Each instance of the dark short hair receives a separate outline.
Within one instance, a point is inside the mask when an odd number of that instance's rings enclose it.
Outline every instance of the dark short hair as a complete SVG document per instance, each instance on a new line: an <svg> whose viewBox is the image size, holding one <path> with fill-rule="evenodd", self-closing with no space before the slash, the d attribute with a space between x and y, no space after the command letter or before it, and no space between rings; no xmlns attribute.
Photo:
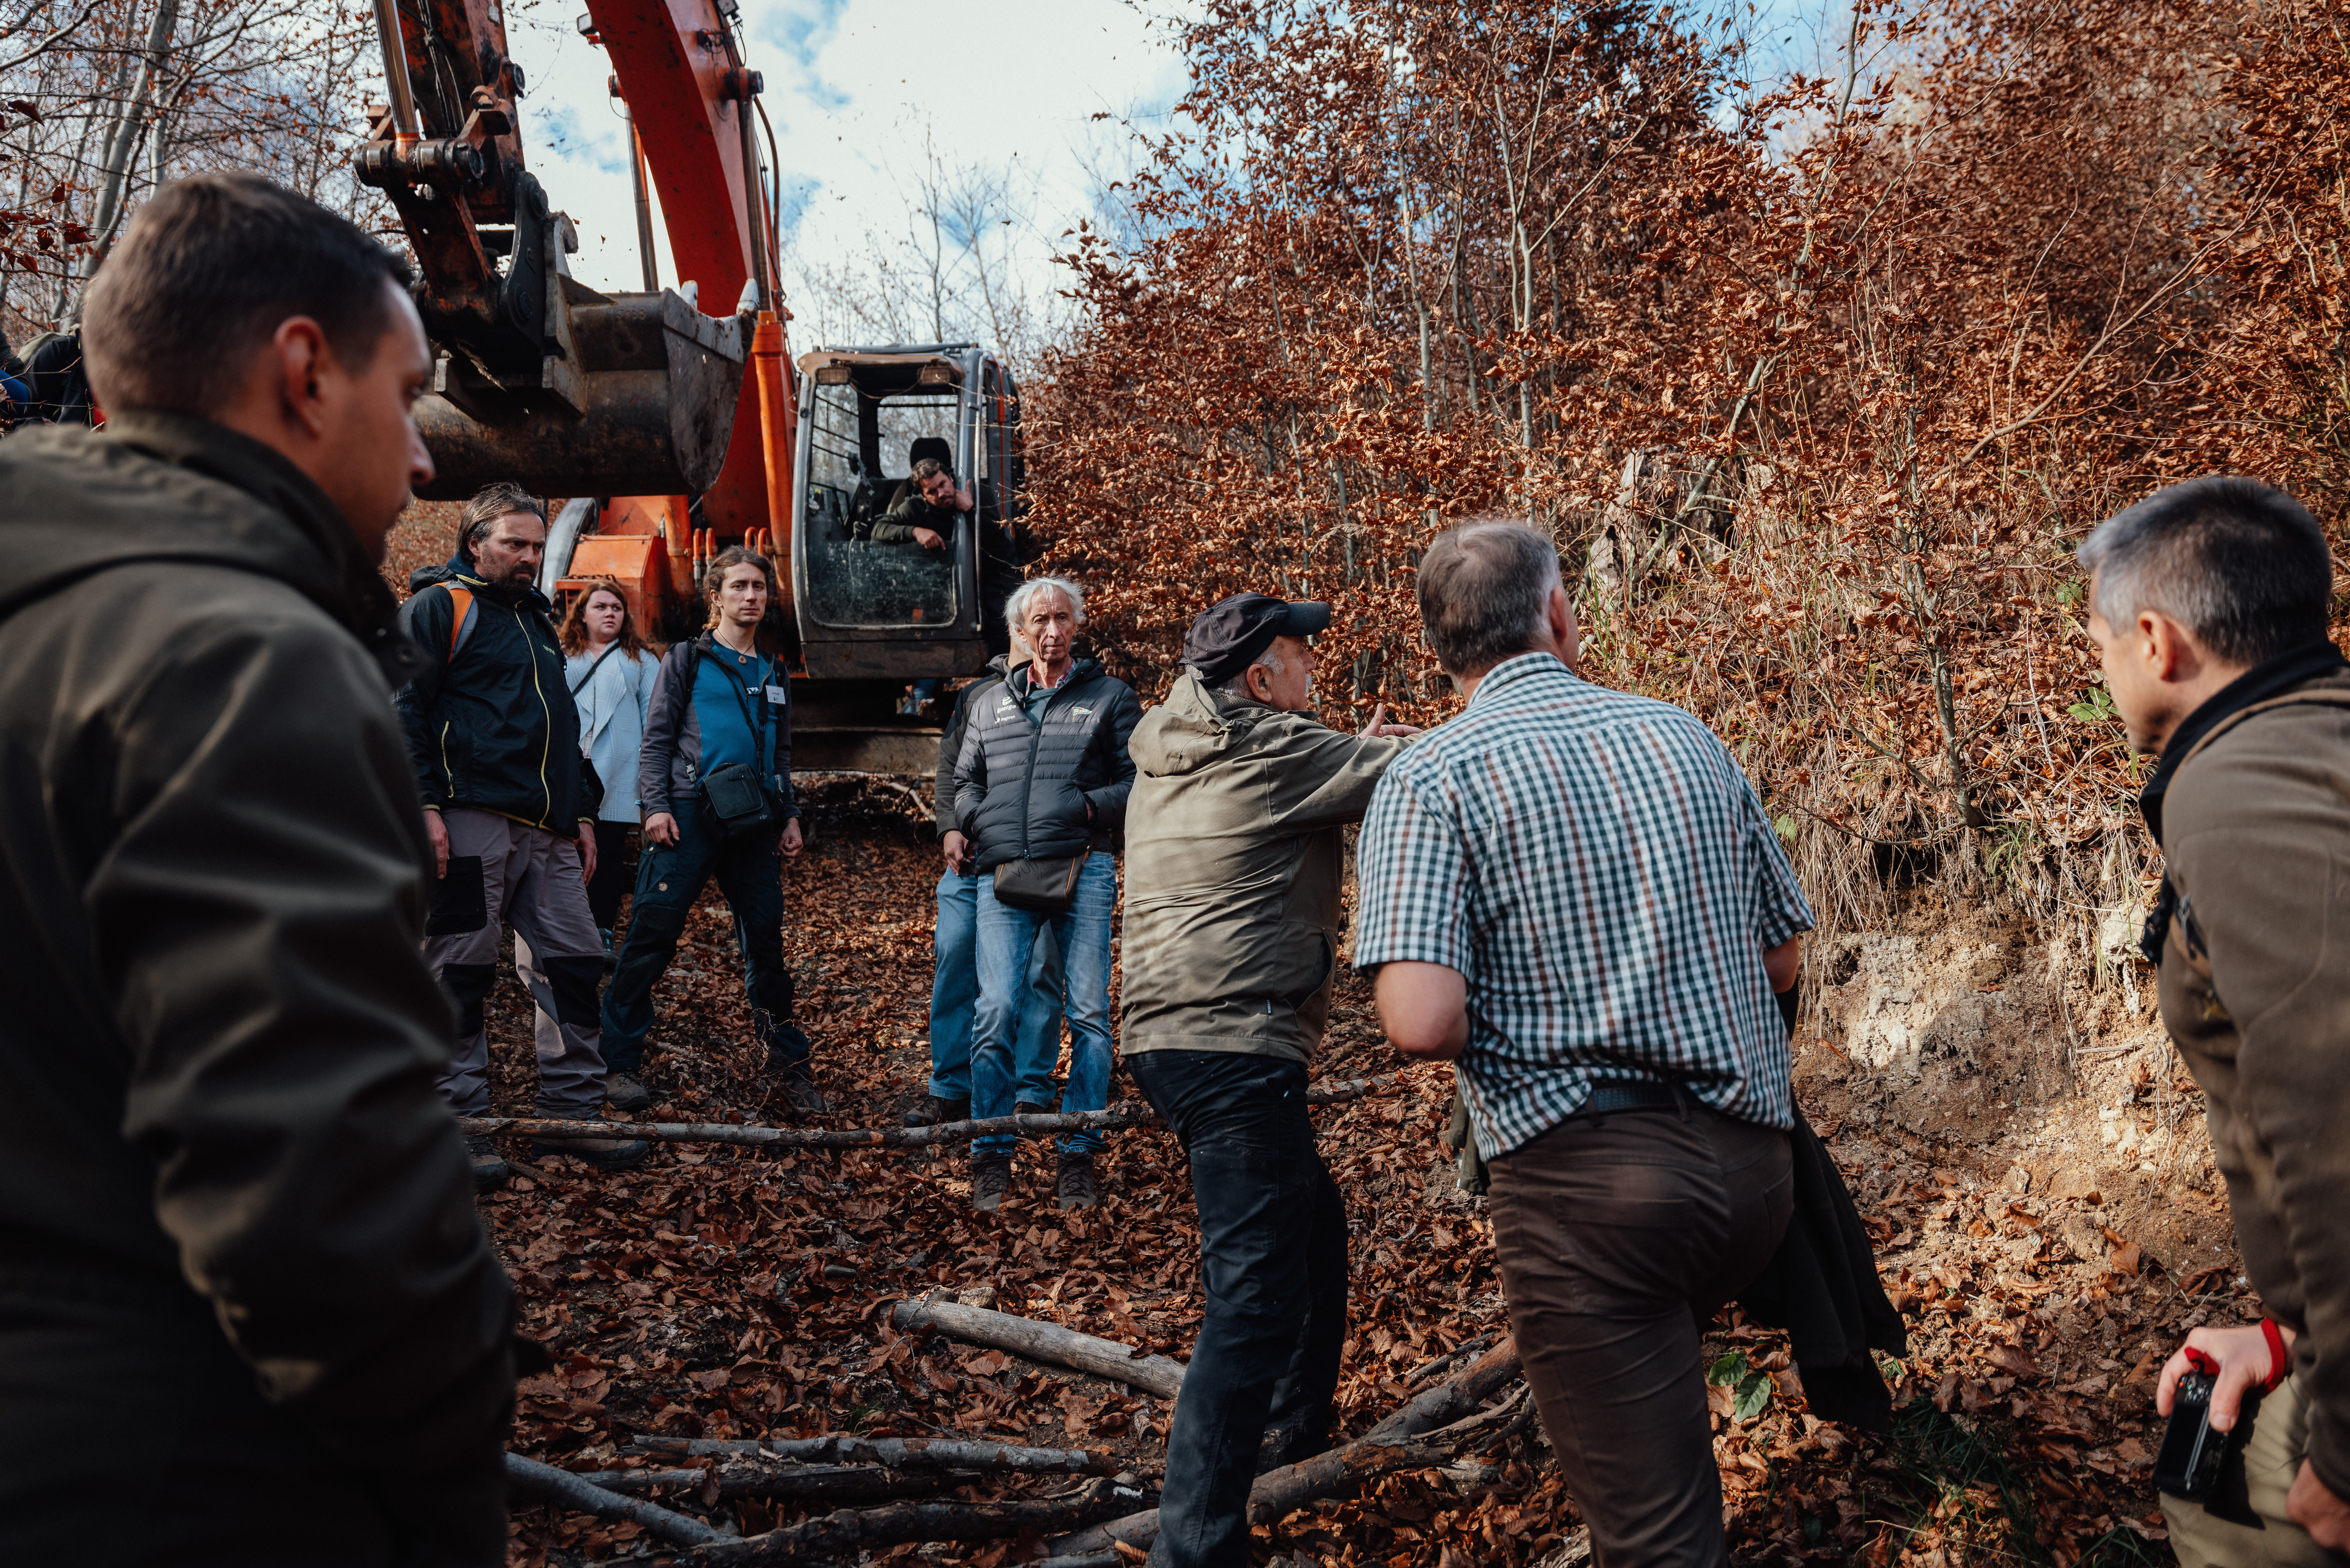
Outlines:
<svg viewBox="0 0 2350 1568"><path fill-rule="evenodd" d="M1492 514L1472 518L1438 536L1424 555L1418 572L1418 597L1426 637L1442 669L1454 678L1477 675L1530 648L1540 632L1549 591L1562 581L1556 547L1549 538L1514 516Z"/></svg>
<svg viewBox="0 0 2350 1568"><path fill-rule="evenodd" d="M161 186L131 217L122 239L99 271L88 293L82 328L88 376L102 405L111 410L144 409L202 414L235 399L253 354L290 317L316 319L335 357L351 369L366 369L394 319L382 283L409 284L407 263L346 219L255 174L213 171Z"/></svg>
<svg viewBox="0 0 2350 1568"><path fill-rule="evenodd" d="M910 472L911 482L919 483L931 477L943 474L951 478L951 472L945 463L937 459L925 457L912 465Z"/></svg>
<svg viewBox="0 0 2350 1568"><path fill-rule="evenodd" d="M2166 487L2106 520L2080 545L2075 558L2096 579L2094 607L2110 627L2128 626L2142 610L2154 609L2178 621L2216 659L2248 667L2327 638L2334 571L2324 530L2308 511L2287 493L2256 480L2235 476L2208 476Z"/></svg>
<svg viewBox="0 0 2350 1568"><path fill-rule="evenodd" d="M467 502L462 512L457 538L457 554L470 560L497 519L515 514L530 514L546 523L545 503L516 483L502 482L484 487Z"/></svg>

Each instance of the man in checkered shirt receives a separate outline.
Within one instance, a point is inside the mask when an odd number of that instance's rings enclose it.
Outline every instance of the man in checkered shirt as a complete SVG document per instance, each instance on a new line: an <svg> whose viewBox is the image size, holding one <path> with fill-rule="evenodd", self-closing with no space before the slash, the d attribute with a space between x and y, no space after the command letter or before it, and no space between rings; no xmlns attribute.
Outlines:
<svg viewBox="0 0 2350 1568"><path fill-rule="evenodd" d="M1475 521L1436 539L1419 568L1419 597L1430 644L1469 704L1393 766L1378 787L1360 835L1357 967L1373 971L1383 1028L1407 1055L1454 1062L1491 1173L1492 1220L1513 1329L1540 1412L1603 1568L1722 1564L1727 1553L1699 1347L1700 1328L1770 1261L1792 1216L1790 1062L1777 992L1791 1002L1810 911L1752 787L1719 740L1686 711L1580 681L1577 625L1550 540L1517 522Z"/></svg>

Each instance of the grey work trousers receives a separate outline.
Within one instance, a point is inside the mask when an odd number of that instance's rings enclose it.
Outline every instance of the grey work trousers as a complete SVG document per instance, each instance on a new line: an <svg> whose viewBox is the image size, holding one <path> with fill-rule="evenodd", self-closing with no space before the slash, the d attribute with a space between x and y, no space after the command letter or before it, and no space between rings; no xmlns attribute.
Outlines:
<svg viewBox="0 0 2350 1568"><path fill-rule="evenodd" d="M441 813L451 842L447 872L434 889L424 951L459 1014L454 1054L439 1086L458 1116L486 1115L489 1107L484 1003L494 981L504 929L510 924L515 932L515 968L536 1003L536 1039L540 1074L536 1109L544 1116L575 1119L599 1116L604 1090L598 993L605 950L589 909L577 840L486 811L453 806Z"/></svg>
<svg viewBox="0 0 2350 1568"><path fill-rule="evenodd" d="M1794 1213L1792 1157L1787 1133L1722 1116L1682 1095L1679 1107L1573 1117L1491 1162L1491 1210L1512 1332L1568 1490L1588 1526L1596 1568L1720 1568L1728 1561L1721 1497L1700 1355L1700 1331L1717 1308L1738 1293L1772 1257Z"/></svg>

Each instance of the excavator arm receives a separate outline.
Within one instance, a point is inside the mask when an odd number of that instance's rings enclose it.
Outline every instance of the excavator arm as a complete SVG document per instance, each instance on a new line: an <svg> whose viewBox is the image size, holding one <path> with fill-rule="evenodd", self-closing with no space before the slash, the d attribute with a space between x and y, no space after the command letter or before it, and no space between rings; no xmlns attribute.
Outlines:
<svg viewBox="0 0 2350 1568"><path fill-rule="evenodd" d="M599 294L567 275L577 232L526 169L515 105L525 93L524 69L508 56L501 0L374 0L390 101L370 107L370 134L357 158L358 178L384 192L397 212L418 261L417 301L438 355L432 393L419 404L418 421L439 472L427 497L456 499L498 479L567 496L683 496L713 534L737 537L771 523L770 470L787 474L794 421L788 377L768 389L750 371L754 348L781 361L772 216L753 128L760 76L743 66L733 16L706 0L592 0L581 31L610 52L617 96L627 99L660 202L684 291Z"/></svg>

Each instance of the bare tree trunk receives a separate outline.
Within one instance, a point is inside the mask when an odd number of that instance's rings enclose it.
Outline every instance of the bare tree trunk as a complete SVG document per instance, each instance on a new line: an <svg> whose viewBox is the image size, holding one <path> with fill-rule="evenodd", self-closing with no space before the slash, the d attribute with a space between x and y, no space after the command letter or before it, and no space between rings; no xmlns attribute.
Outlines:
<svg viewBox="0 0 2350 1568"><path fill-rule="evenodd" d="M126 198L130 175L141 142L140 127L155 79L161 71L178 15L178 0L160 0L140 64L134 90L120 105L104 144L101 171L102 185L93 231L94 242L80 272L83 290L109 254L127 204Z"/></svg>

